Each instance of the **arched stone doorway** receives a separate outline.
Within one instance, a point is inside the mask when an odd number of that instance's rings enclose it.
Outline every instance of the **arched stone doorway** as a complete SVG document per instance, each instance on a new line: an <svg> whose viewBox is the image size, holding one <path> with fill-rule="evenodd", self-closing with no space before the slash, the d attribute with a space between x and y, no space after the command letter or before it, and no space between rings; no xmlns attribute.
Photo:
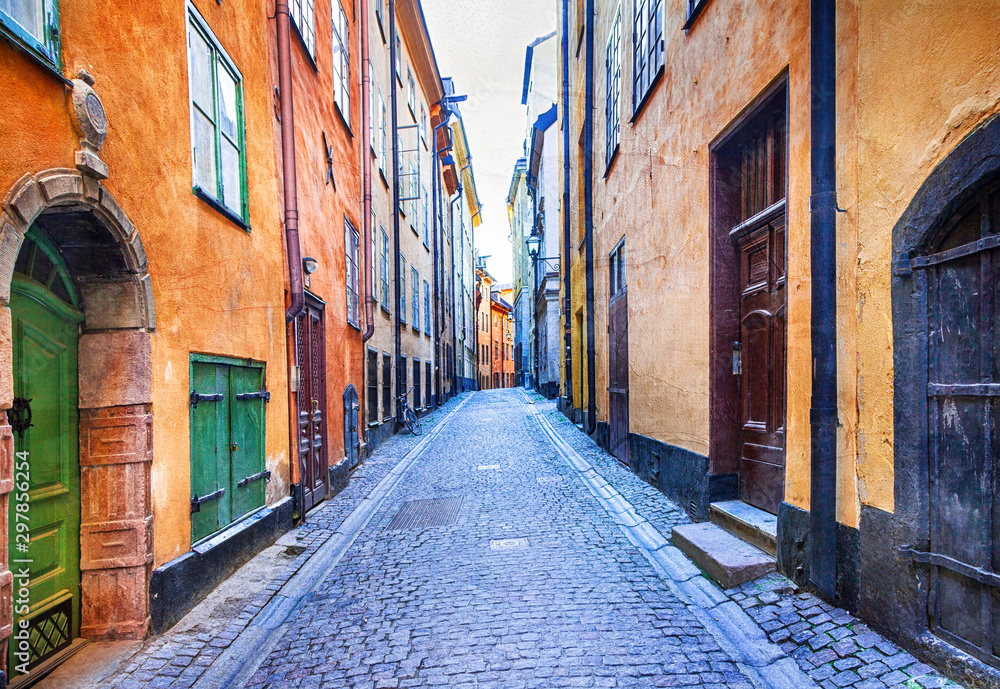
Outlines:
<svg viewBox="0 0 1000 689"><path fill-rule="evenodd" d="M54 169L22 177L4 198L0 230L0 409L7 410L0 417L0 495L14 492L13 463L15 440L8 418L24 417L22 400L12 412L16 388L24 388L26 395L50 396L45 403L67 422L57 426L64 435L78 428L77 438L62 437L58 444L77 464L50 475L47 484L31 483L28 494L78 491L78 521L71 523L78 541L49 552L50 565L78 572L79 598L63 605L62 615L70 615L69 634L90 638L142 638L149 627L148 584L152 558L152 508L150 492L152 449L151 366L150 335L155 327L152 291L145 252L137 231L116 201L95 177L70 169ZM24 354L34 346L14 329L41 317L26 306L25 295L35 295L33 303L48 303L48 313L63 312L60 347L77 351L75 379L51 393L26 382L37 363ZM0 639L12 635L14 619L12 605L17 595L10 570L22 566L8 561L0 574ZM57 652L67 631L52 644L31 643L31 665ZM32 632L53 605L32 602L26 618ZM36 455L27 457L41 467L49 459ZM14 651L23 650L21 640L10 640ZM11 510L17 504L18 492L10 495ZM16 441L27 446L30 434Z"/></svg>
<svg viewBox="0 0 1000 689"><path fill-rule="evenodd" d="M893 259L894 445L895 513L891 515L870 508L862 512L862 577L869 610L880 609L883 624L910 638L939 663L952 663L970 678L988 684L1000 680L1000 644L994 638L1000 621L1000 487L1000 273L1000 119L993 119L967 137L928 177L892 231Z"/></svg>

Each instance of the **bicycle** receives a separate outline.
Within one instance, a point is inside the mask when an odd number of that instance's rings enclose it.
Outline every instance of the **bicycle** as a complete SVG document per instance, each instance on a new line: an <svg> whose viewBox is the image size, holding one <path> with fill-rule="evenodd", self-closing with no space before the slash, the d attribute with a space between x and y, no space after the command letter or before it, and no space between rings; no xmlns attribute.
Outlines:
<svg viewBox="0 0 1000 689"><path fill-rule="evenodd" d="M410 432L412 434L418 436L422 434L422 424L414 411L409 405L409 393L417 386L412 386L405 393L397 397L398 408L402 411L402 422Z"/></svg>

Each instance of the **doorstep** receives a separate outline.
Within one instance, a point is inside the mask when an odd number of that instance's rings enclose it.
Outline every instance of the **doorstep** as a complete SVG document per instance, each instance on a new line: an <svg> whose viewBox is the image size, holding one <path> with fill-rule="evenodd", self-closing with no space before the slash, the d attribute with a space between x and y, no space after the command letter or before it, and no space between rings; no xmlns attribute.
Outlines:
<svg viewBox="0 0 1000 689"><path fill-rule="evenodd" d="M775 558L735 536L716 524L710 523L697 523L674 527L672 531L672 542L710 578L726 590L758 578L775 570L776 566Z"/></svg>
<svg viewBox="0 0 1000 689"><path fill-rule="evenodd" d="M710 504L711 521L737 537L747 542L772 556L776 558L776 543L777 521L776 516L762 510L740 500L729 500Z"/></svg>

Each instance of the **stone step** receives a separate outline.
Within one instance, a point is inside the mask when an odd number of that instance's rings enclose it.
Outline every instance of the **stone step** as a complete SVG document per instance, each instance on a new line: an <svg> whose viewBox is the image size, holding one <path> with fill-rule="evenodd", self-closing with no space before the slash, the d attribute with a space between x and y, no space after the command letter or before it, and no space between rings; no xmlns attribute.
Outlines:
<svg viewBox="0 0 1000 689"><path fill-rule="evenodd" d="M773 556L776 556L776 539L777 523L776 516L762 510L740 500L731 500L712 503L710 507L711 521L738 537Z"/></svg>
<svg viewBox="0 0 1000 689"><path fill-rule="evenodd" d="M698 523L674 527L672 531L673 543L707 575L724 589L729 589L762 576L775 570L775 559L759 549L740 539L714 523Z"/></svg>

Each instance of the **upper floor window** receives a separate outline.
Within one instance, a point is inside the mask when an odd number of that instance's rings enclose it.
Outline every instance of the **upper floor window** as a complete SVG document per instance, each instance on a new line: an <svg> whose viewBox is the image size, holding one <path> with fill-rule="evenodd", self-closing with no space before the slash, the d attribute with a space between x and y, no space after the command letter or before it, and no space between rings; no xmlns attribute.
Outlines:
<svg viewBox="0 0 1000 689"><path fill-rule="evenodd" d="M378 149L379 169L385 177L387 174L387 153L388 149L387 144L387 111L385 101L380 89L379 91L379 144Z"/></svg>
<svg viewBox="0 0 1000 689"><path fill-rule="evenodd" d="M400 253L400 270L399 274L400 290L399 319L402 323L406 323L406 261L404 256Z"/></svg>
<svg viewBox="0 0 1000 689"><path fill-rule="evenodd" d="M379 29L382 35L383 43L385 43L384 16L384 4L385 0L375 0L374 4L376 17Z"/></svg>
<svg viewBox="0 0 1000 689"><path fill-rule="evenodd" d="M0 26L8 35L13 34L15 40L57 68L60 62L59 51L59 24L57 0L0 0Z"/></svg>
<svg viewBox="0 0 1000 689"><path fill-rule="evenodd" d="M290 0L289 7L289 13L308 52L313 59L315 59L315 11L314 0Z"/></svg>
<svg viewBox="0 0 1000 689"><path fill-rule="evenodd" d="M333 87L334 101L348 125L350 125L350 31L347 17L340 4L334 1L332 11Z"/></svg>
<svg viewBox="0 0 1000 689"><path fill-rule="evenodd" d="M638 113L645 101L652 86L664 63L663 18L662 0L635 0L635 12L633 20L633 114Z"/></svg>
<svg viewBox="0 0 1000 689"><path fill-rule="evenodd" d="M423 104L421 103L420 107L419 130L421 139L426 149L427 143L427 119L426 110Z"/></svg>
<svg viewBox="0 0 1000 689"><path fill-rule="evenodd" d="M390 301L389 286L389 276L390 272L389 263L389 240L388 235L385 229L380 227L381 233L381 283L382 305L384 309L388 310Z"/></svg>
<svg viewBox="0 0 1000 689"><path fill-rule="evenodd" d="M408 90L407 103L411 115L416 121L416 94L415 81L411 69L408 67L407 74L407 82Z"/></svg>
<svg viewBox="0 0 1000 689"><path fill-rule="evenodd" d="M610 166L619 145L620 129L621 58L621 5L618 5L606 48L606 91L605 114L606 153L605 162L606 167Z"/></svg>
<svg viewBox="0 0 1000 689"><path fill-rule="evenodd" d="M419 316L420 312L419 300L420 284L419 274L416 268L411 267L411 285L412 293L411 297L412 317L411 325L415 330L419 330L420 326L420 320Z"/></svg>
<svg viewBox="0 0 1000 689"><path fill-rule="evenodd" d="M423 281L424 293L424 330L425 334L430 335L431 331L430 295L430 287L428 281Z"/></svg>
<svg viewBox="0 0 1000 689"><path fill-rule="evenodd" d="M244 126L242 77L203 20L192 10L189 14L188 36L189 50L189 83L194 191L208 198L245 223L248 219L246 199L246 163L244 147Z"/></svg>
<svg viewBox="0 0 1000 689"><path fill-rule="evenodd" d="M359 282L360 276L359 263L359 251L360 237L358 232L345 217L345 268L346 302L347 319L348 323L360 329L360 315Z"/></svg>
<svg viewBox="0 0 1000 689"><path fill-rule="evenodd" d="M683 27L685 30L689 29L707 3L708 0L686 0L687 10L687 20Z"/></svg>
<svg viewBox="0 0 1000 689"><path fill-rule="evenodd" d="M396 77L400 84L402 84L401 67L402 62L401 53L401 42L398 30L395 34L395 44L396 48L395 53L395 71Z"/></svg>
<svg viewBox="0 0 1000 689"><path fill-rule="evenodd" d="M421 220L423 233L423 243L426 249L429 247L429 195L426 187L422 187L422 197L423 211Z"/></svg>

